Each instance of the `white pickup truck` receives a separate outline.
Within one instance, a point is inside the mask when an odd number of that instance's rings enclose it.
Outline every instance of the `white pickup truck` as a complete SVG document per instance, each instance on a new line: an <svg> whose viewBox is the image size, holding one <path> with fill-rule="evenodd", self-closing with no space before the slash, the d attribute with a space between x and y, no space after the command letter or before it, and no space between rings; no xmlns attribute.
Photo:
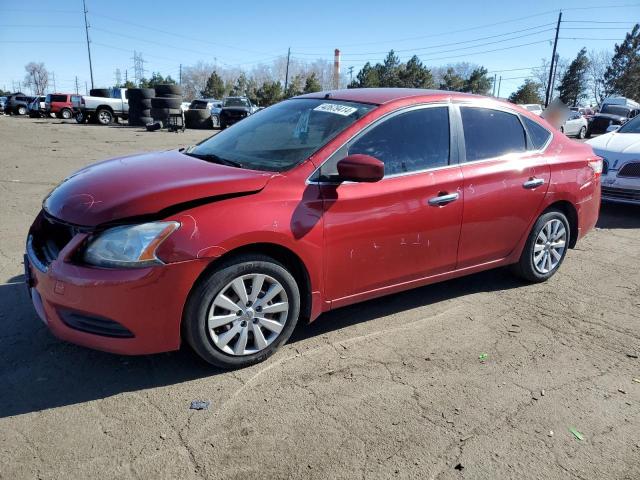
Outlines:
<svg viewBox="0 0 640 480"><path fill-rule="evenodd" d="M128 116L129 105L126 96L126 88L111 88L109 97L87 96L77 97L73 104L73 110L75 118L78 123L84 123L88 121L98 123L104 125L108 125L119 118L126 120Z"/></svg>

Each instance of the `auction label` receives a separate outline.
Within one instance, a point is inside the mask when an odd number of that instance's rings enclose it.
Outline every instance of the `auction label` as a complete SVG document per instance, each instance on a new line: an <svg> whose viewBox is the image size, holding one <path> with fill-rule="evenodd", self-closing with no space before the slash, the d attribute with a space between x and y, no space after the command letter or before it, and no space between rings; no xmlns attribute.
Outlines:
<svg viewBox="0 0 640 480"><path fill-rule="evenodd" d="M352 107L344 105L328 103L324 103L314 108L314 111L319 111L323 112L332 113L344 116L348 116L357 111L357 108Z"/></svg>

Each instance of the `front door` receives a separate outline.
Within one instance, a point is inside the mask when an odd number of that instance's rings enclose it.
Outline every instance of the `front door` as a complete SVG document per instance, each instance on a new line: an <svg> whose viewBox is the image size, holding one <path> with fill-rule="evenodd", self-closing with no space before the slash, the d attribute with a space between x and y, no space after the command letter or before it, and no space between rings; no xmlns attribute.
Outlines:
<svg viewBox="0 0 640 480"><path fill-rule="evenodd" d="M327 299L338 303L348 303L350 297L455 269L457 248L462 217L462 175L459 167L450 157L449 107L442 105L415 108L395 113L375 123L333 155L319 170L323 183L325 246L326 255L325 272ZM336 162L347 155L357 153L371 155L385 163L385 177L376 183L336 183ZM448 201L439 201L437 197L449 194Z"/></svg>
<svg viewBox="0 0 640 480"><path fill-rule="evenodd" d="M519 116L508 111L462 106L460 110L464 134L465 152L461 161L461 168L464 181L464 209L458 257L458 268L464 268L499 260L508 256L516 246L521 238L528 233L528 228L539 209L549 186L550 168L541 150L529 141ZM550 137L550 133L536 124L543 131L538 133Z"/></svg>

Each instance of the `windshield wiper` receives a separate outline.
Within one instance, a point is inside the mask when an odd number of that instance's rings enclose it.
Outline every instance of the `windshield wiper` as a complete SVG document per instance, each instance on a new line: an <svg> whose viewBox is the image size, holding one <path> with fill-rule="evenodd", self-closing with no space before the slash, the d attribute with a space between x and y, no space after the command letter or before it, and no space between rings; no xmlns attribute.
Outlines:
<svg viewBox="0 0 640 480"><path fill-rule="evenodd" d="M187 155L204 160L228 166L239 168L243 168L243 165L239 162L223 158L215 154L202 154L190 152L185 152Z"/></svg>

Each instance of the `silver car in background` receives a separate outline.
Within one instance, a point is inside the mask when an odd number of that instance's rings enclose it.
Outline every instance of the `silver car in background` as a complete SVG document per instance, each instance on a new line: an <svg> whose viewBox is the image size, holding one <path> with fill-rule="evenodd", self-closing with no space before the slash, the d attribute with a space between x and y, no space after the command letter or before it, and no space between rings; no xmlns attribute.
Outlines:
<svg viewBox="0 0 640 480"><path fill-rule="evenodd" d="M565 122L560 128L561 132L568 136L574 136L580 139L585 139L588 127L588 122L586 118L578 111L573 111L573 109L570 113L568 118Z"/></svg>

